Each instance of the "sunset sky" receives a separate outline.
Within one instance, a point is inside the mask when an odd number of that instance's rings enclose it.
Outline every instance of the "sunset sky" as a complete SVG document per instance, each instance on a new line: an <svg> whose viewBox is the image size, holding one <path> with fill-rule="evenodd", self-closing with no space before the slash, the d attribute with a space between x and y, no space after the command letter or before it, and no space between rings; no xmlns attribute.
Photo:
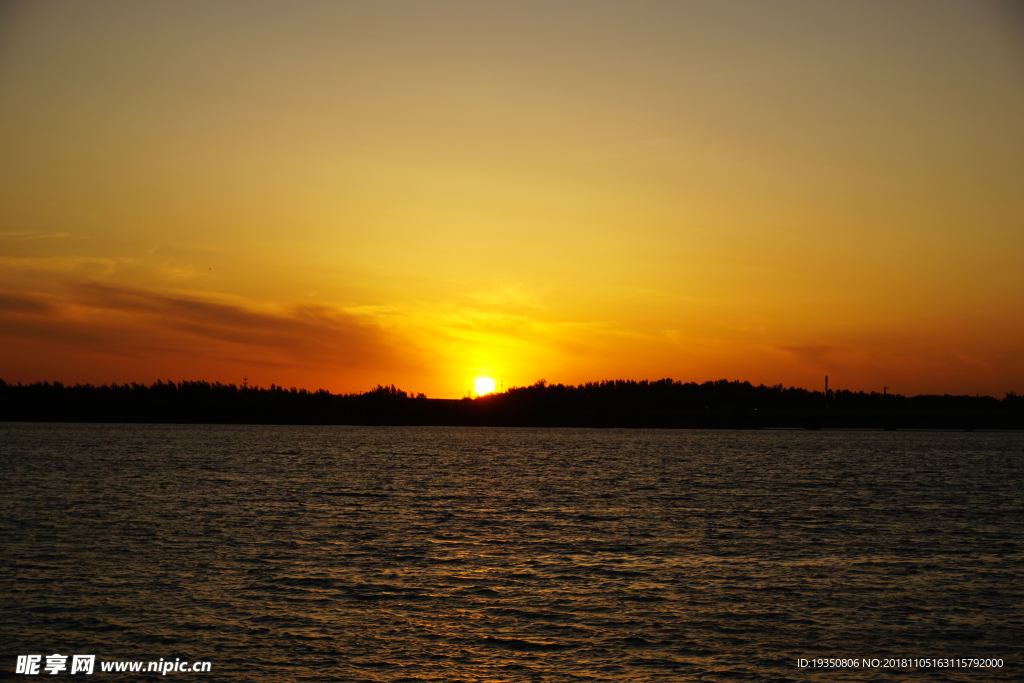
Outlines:
<svg viewBox="0 0 1024 683"><path fill-rule="evenodd" d="M1024 393L1024 12L1017 3L927 2L64 2L0 4L0 377L8 382L120 383L194 379L354 392L382 383L438 397L463 397L482 374L504 386L613 379L743 380L820 388L827 373L832 387L904 393Z"/></svg>

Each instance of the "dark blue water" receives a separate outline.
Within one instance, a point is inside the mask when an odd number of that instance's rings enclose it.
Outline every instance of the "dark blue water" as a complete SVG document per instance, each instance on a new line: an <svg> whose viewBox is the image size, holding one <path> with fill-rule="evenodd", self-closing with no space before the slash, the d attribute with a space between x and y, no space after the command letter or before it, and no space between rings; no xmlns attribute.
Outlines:
<svg viewBox="0 0 1024 683"><path fill-rule="evenodd" d="M308 681L1019 680L1024 641L1024 466L1024 435L1018 433L786 432L3 424L0 429L4 483L0 514L3 676L13 678L18 654L95 653L99 660L210 660L211 673L169 673L164 679L233 681ZM1001 658L1002 668L848 668L838 672L798 667L799 658ZM144 674L100 672L107 679L152 677Z"/></svg>

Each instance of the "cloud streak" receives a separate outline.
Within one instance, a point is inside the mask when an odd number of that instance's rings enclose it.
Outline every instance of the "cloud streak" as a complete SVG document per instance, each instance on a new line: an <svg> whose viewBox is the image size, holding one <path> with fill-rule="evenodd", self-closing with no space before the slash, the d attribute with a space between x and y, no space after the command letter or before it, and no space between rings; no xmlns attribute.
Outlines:
<svg viewBox="0 0 1024 683"><path fill-rule="evenodd" d="M0 339L11 351L7 358L19 358L23 367L55 365L50 377L60 373L58 358L87 364L89 359L104 359L97 364L111 369L110 378L124 374L124 368L149 368L144 377L165 376L167 368L203 373L204 378L228 374L231 378L248 368L263 368L268 378L274 373L305 377L310 386L337 378L387 376L389 372L407 372L416 362L416 348L383 329L376 321L332 307L303 305L280 310L261 310L188 296L166 294L94 282L70 284L56 294L0 292ZM18 370L10 366L1 368L9 381ZM82 381L110 381L99 377Z"/></svg>

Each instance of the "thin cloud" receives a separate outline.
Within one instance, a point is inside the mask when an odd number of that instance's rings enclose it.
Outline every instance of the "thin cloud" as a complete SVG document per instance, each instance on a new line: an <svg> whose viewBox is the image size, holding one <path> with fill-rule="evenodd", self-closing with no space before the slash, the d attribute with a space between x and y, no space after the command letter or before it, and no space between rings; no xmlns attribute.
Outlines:
<svg viewBox="0 0 1024 683"><path fill-rule="evenodd" d="M0 292L0 316L7 314L45 314L53 311L53 307L48 303L39 297L30 295Z"/></svg>
<svg viewBox="0 0 1024 683"><path fill-rule="evenodd" d="M379 367L382 373L414 365L415 349L385 331L372 320L328 307L303 306L279 311L260 311L242 306L90 282L68 285L63 297L52 297L50 301L24 294L0 293L0 338L16 341L33 340L43 348L58 345L69 352L134 358L180 356L319 370L329 374L342 370L365 370Z"/></svg>
<svg viewBox="0 0 1024 683"><path fill-rule="evenodd" d="M25 241L41 239L64 238L71 237L71 233L64 232L58 233L42 233L35 231L23 231L19 232L10 232L0 233L0 237L18 241Z"/></svg>
<svg viewBox="0 0 1024 683"><path fill-rule="evenodd" d="M827 363L831 361L838 360L837 356L841 355L841 350L834 346L821 344L815 345L798 345L778 346L780 350L793 355L805 361L817 364Z"/></svg>

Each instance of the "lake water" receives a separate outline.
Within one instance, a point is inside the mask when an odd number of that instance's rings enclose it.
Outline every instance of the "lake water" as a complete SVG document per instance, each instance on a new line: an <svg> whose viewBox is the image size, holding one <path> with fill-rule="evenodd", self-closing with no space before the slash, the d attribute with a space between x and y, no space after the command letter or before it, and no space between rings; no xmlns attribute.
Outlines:
<svg viewBox="0 0 1024 683"><path fill-rule="evenodd" d="M16 655L96 654L96 675L110 679L140 678L138 674L99 671L102 660L210 661L211 673L171 672L164 679L264 682L311 681L1020 680L1024 638L1024 433L731 431L0 424L4 486L0 506L3 676L14 678ZM1002 659L1002 668L847 668L840 672L798 667L800 658Z"/></svg>

